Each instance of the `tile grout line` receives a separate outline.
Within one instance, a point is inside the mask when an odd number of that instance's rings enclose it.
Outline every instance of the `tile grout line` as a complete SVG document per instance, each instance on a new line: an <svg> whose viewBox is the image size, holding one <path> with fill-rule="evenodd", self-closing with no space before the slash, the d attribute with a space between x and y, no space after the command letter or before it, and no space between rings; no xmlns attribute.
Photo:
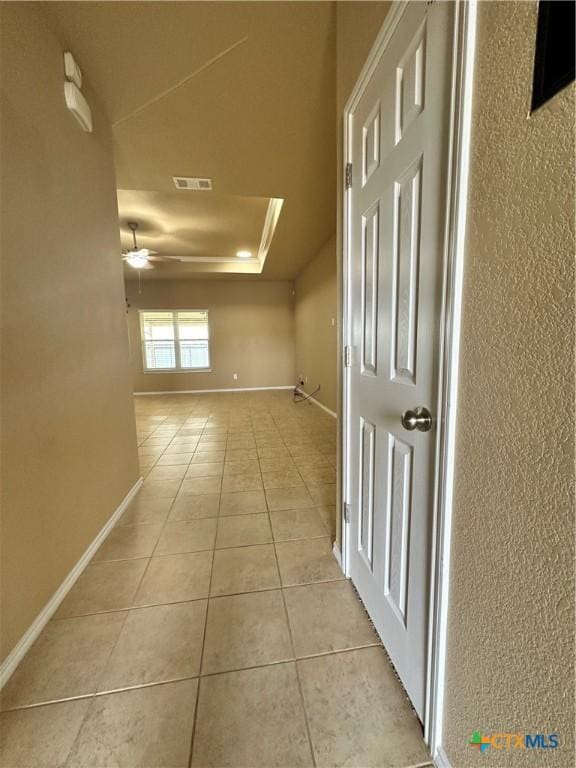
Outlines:
<svg viewBox="0 0 576 768"><path fill-rule="evenodd" d="M290 658L286 658L259 664L254 664L211 672L201 673L198 677L203 679L205 678L265 668L283 664L287 664L335 655L341 655L346 653L359 651L375 647L382 647L380 643L375 643L368 645L358 646L315 654L303 656L296 656L294 655ZM148 687L148 684L143 684L137 687ZM159 681L154 684L160 684L165 681ZM289 631L290 629L289 621L287 618ZM217 597L212 599L218 600L220 598ZM184 678L187 679L196 679L194 678Z"/></svg>
<svg viewBox="0 0 576 768"><path fill-rule="evenodd" d="M106 563L131 562L139 560L149 560L156 558L190 554L196 554L213 550L218 551L268 545L272 543L279 544L293 543L303 541L315 541L319 539L331 539L330 533L326 533L321 535L291 539L285 539L278 541L274 541L232 545L190 550L183 550L158 554L144 555L133 557L118 558L106 560L98 560L93 563L89 563L89 565L98 565ZM195 518L191 520L170 521L170 523L193 523L205 520L220 520L220 517L206 517L204 518ZM270 514L266 512L254 513L246 515L230 515L222 516L223 519L232 519L242 517L251 517ZM299 507L294 509L277 510L283 512L296 511L300 511ZM120 526L124 528L131 526Z"/></svg>
<svg viewBox="0 0 576 768"><path fill-rule="evenodd" d="M292 649L294 660L294 667L300 699L302 706L310 751L314 768L317 765L315 752L307 708L303 692L301 679L296 654L293 634L283 587L281 593Z"/></svg>
<svg viewBox="0 0 576 768"><path fill-rule="evenodd" d="M107 696L113 696L117 694L122 693L156 687L190 680L199 679L199 675L197 676L179 677L166 680L162 680L154 681L121 687L61 698L50 699L10 708L0 711L0 715L10 712L26 711L27 710L56 705L69 702L90 700Z"/></svg>
<svg viewBox="0 0 576 768"><path fill-rule="evenodd" d="M0 711L2 715L9 712L16 712L75 701L89 700L111 695L161 686L191 680L196 680L241 672L248 671L313 659L349 653L375 647L382 647L380 643L358 646L303 656L297 656L264 663L226 669L182 677L177 677L164 680L158 680L72 696L46 700L9 708ZM412 768L419 768L419 766L413 766ZM216 597L211 599L220 599Z"/></svg>
<svg viewBox="0 0 576 768"><path fill-rule="evenodd" d="M90 697L90 702L87 707L75 737L66 756L66 766L70 756L73 752L75 746L81 734L90 712L92 708L92 703L97 693L100 682L103 679L123 631L127 621L129 613L126 611L117 635L110 649L105 662L102 666L101 673L98 679L95 683L95 690ZM136 595L149 564L149 559L134 591L134 597Z"/></svg>
<svg viewBox="0 0 576 768"><path fill-rule="evenodd" d="M210 599L213 575L214 572L215 548L212 552L212 556L210 572L210 577L208 587L208 595L207 599L201 650L199 662L199 675L197 687L190 739L190 743L188 763L189 768L192 767L194 744L200 699L201 691L201 681L203 665L209 614L210 610Z"/></svg>
<svg viewBox="0 0 576 768"><path fill-rule="evenodd" d="M192 598L188 600L173 600L165 602L156 602L139 605L130 605L126 607L115 608L89 613L83 613L70 616L65 616L52 619L56 621L68 620L90 616L104 615L113 613L126 612L165 605L174 605L192 602L196 602L209 599L209 596L202 597ZM275 587L266 587L237 592L228 592L221 594L210 596L210 598L230 597L273 591L281 588L286 589L298 589L310 586L340 582L345 580L343 576L335 579L327 579L319 581L306 582ZM245 545L248 546L258 546L267 547L276 543L270 541L269 543L260 545ZM225 550L202 550L202 553L209 552L223 551ZM195 552L193 553L180 553L183 554L201 554ZM211 561L214 562L214 556Z"/></svg>
<svg viewBox="0 0 576 768"><path fill-rule="evenodd" d="M156 543L150 555L150 558L144 573L144 577L148 569L151 561L154 556L163 533L168 522L170 517L170 514L173 508L184 481L185 473L179 482L178 489L175 495L172 500L172 502L169 507L168 512L160 530ZM196 448L192 454L191 461L196 451ZM164 456L166 448L162 454ZM140 588L140 584L138 588Z"/></svg>
<svg viewBox="0 0 576 768"><path fill-rule="evenodd" d="M284 608L285 617L288 629L292 654L295 660L294 667L300 699L304 716L306 730L311 757L314 768L317 765L308 714L302 688L301 680L296 659L296 652L293 633L286 601L277 553L276 542L273 543L277 569L281 587L281 597Z"/></svg>
<svg viewBox="0 0 576 768"><path fill-rule="evenodd" d="M431 760L427 762L423 762L415 764L411 764L406 766L402 766L402 768L434 768L434 764Z"/></svg>
<svg viewBox="0 0 576 768"><path fill-rule="evenodd" d="M274 534L272 526L272 521L269 508L268 499L264 485L264 480L260 457L258 453L258 465L260 477L262 484L264 500L268 521L269 528L274 552L274 556L279 585L280 590L282 586L282 581L274 540ZM254 425L252 419L252 427ZM294 650L292 647L292 654Z"/></svg>

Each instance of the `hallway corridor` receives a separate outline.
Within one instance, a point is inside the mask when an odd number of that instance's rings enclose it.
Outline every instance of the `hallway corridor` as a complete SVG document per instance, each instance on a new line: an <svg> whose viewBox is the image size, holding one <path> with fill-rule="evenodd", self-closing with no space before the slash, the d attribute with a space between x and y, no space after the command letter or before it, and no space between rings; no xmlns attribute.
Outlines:
<svg viewBox="0 0 576 768"><path fill-rule="evenodd" d="M309 403L293 405L291 393L284 391L211 395L182 395L135 398L140 458L145 483L2 692L0 760L1 768L112 767L185 768L192 766L335 766L405 768L430 764L419 725L350 583L344 579L332 554L335 514L336 421Z"/></svg>

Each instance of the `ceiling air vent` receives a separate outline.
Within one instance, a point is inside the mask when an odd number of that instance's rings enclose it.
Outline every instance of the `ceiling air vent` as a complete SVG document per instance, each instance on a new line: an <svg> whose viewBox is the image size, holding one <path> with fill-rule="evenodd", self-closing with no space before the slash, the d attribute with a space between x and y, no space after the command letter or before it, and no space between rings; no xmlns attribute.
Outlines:
<svg viewBox="0 0 576 768"><path fill-rule="evenodd" d="M212 180L207 178L176 177L173 177L174 184L177 189L186 190L208 191L212 190Z"/></svg>

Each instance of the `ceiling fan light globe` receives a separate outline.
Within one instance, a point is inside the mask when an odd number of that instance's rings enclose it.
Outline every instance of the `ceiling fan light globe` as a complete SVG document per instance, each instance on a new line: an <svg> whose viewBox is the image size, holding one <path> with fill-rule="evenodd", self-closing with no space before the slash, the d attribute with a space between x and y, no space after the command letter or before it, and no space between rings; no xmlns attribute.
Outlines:
<svg viewBox="0 0 576 768"><path fill-rule="evenodd" d="M128 254L126 258L127 263L132 267L136 269L140 269L146 266L148 262L147 255L142 254L142 252L134 252Z"/></svg>

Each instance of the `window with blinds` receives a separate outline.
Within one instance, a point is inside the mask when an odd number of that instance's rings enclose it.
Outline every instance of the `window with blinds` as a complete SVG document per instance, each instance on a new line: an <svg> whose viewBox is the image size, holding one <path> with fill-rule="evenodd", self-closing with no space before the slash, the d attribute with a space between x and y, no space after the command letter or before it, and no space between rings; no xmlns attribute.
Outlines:
<svg viewBox="0 0 576 768"><path fill-rule="evenodd" d="M143 366L145 371L183 371L208 369L210 365L208 311L204 310L158 310L150 311L140 311Z"/></svg>

